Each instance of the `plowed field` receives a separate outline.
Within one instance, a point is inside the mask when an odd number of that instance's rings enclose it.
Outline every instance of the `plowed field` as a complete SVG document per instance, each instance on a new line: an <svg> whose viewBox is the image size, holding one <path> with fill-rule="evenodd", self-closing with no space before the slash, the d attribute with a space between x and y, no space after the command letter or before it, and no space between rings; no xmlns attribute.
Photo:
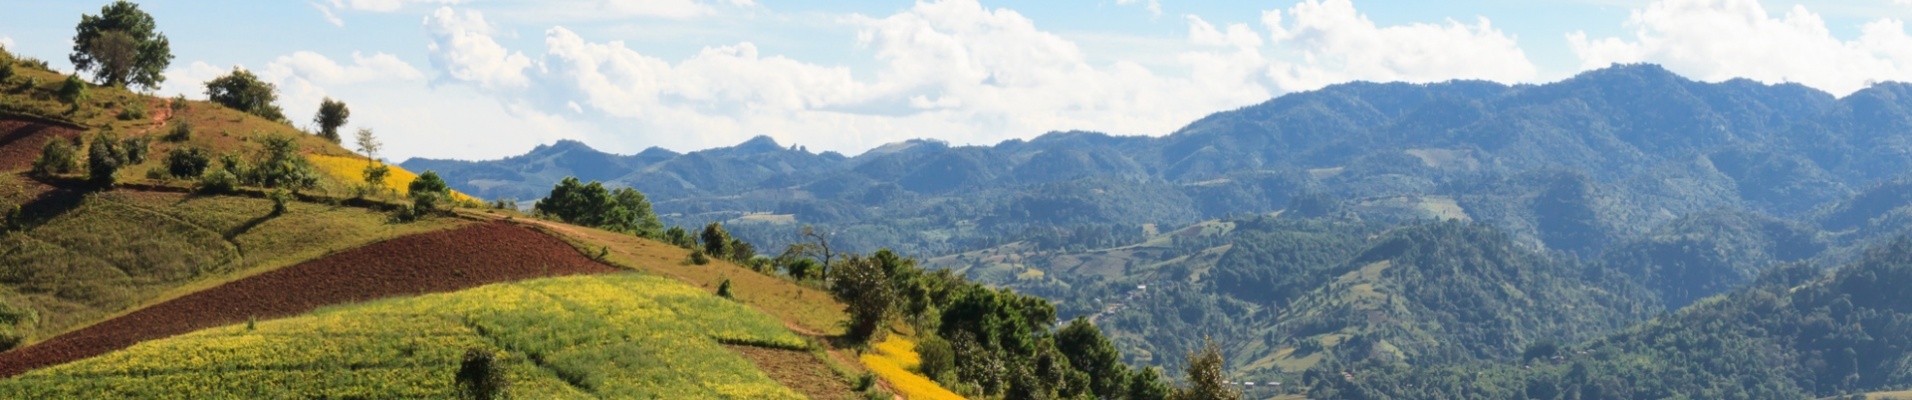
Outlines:
<svg viewBox="0 0 1912 400"><path fill-rule="evenodd" d="M489 222L451 230L407 236L352 249L289 267L270 271L160 303L25 347L0 354L0 378L10 377L30 370L108 353L146 340L167 337L255 318L260 320L306 313L322 306L396 296L452 291L494 283L557 275L611 272L616 269L586 258L573 247L545 234L506 222Z"/></svg>
<svg viewBox="0 0 1912 400"><path fill-rule="evenodd" d="M28 168L39 155L48 137L72 138L80 134L78 130L56 125L17 120L0 120L0 171L14 171Z"/></svg>

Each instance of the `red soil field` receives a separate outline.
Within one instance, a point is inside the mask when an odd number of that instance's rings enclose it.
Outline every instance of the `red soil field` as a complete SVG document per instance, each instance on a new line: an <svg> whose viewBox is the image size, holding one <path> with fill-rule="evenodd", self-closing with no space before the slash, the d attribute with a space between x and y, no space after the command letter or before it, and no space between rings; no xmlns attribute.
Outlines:
<svg viewBox="0 0 1912 400"><path fill-rule="evenodd" d="M487 284L558 275L613 272L618 269L590 260L569 244L534 230L507 222L485 222L449 230L402 237L332 254L318 259L234 281L151 306L25 347L0 354L0 378L111 352L145 341L258 318L264 319L296 315L328 305L424 293L453 291Z"/></svg>
<svg viewBox="0 0 1912 400"><path fill-rule="evenodd" d="M0 120L0 171L12 171L28 168L39 155L48 137L72 138L81 134L78 130L58 125L12 119Z"/></svg>

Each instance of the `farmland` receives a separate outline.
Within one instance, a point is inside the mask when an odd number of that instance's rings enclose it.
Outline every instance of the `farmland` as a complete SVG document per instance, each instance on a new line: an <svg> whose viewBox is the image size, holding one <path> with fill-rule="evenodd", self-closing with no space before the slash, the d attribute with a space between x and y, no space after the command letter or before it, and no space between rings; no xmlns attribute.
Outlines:
<svg viewBox="0 0 1912 400"><path fill-rule="evenodd" d="M500 353L515 398L801 398L752 367L750 361L724 347L725 343L793 349L807 348L806 341L766 315L666 278L629 274L562 277L491 285L468 290L330 308L293 318L230 325L144 343L99 357L36 371L0 383L0 398L213 397L259 398L295 393L307 397L352 397L451 398L460 354L470 347Z"/></svg>
<svg viewBox="0 0 1912 400"><path fill-rule="evenodd" d="M362 174L364 170L372 161L359 157L312 154L307 156L308 160L323 173L341 182L357 182L362 180ZM383 184L385 189L394 191L400 195L408 195L408 187L419 175L394 165L387 165L389 172L385 177ZM452 195L454 200L472 202L476 202L480 200L453 190Z"/></svg>
<svg viewBox="0 0 1912 400"><path fill-rule="evenodd" d="M914 349L916 343L900 335L892 335L887 339L873 346L871 351L862 356L863 363L879 376L889 383L896 392L909 399L962 399L963 397L947 390L935 382L915 371L920 363L920 359Z"/></svg>

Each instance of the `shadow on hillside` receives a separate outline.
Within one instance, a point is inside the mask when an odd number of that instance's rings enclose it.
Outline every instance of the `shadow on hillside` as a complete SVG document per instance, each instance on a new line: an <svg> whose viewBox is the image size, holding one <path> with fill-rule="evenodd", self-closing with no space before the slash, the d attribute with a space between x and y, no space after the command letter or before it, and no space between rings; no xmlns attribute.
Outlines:
<svg viewBox="0 0 1912 400"><path fill-rule="evenodd" d="M221 233L228 242L233 242L234 239L245 234L254 228L281 215L281 213L269 213L251 219L240 225Z"/></svg>
<svg viewBox="0 0 1912 400"><path fill-rule="evenodd" d="M95 187L82 183L77 184L58 178L34 178L32 179L50 187L51 189L39 195L32 200L20 205L18 217L11 220L6 228L22 231L29 230L79 207L89 193L96 191Z"/></svg>

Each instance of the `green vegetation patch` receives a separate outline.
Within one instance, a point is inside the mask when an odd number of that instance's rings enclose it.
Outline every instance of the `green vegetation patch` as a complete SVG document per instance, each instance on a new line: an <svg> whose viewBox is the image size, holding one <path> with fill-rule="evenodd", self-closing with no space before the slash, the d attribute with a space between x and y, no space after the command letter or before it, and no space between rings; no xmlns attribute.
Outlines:
<svg viewBox="0 0 1912 400"><path fill-rule="evenodd" d="M454 376L467 349L499 352L511 398L715 398L794 399L802 396L778 384L724 344L743 344L805 350L807 342L767 315L666 278L634 274L555 278L493 285L457 292L388 300L325 309L300 317L222 327L140 344L118 352L32 372L0 383L0 398L266 398L290 396L313 398L457 398Z"/></svg>
<svg viewBox="0 0 1912 400"><path fill-rule="evenodd" d="M29 340L42 339L171 296L385 239L456 226L464 222L445 220L406 224L391 224L387 215L363 209L306 203L289 203L287 212L274 215L272 201L252 198L116 191L90 194L62 200L71 204L33 205L54 215L21 230L0 233L0 302L35 309L41 317L36 329L24 334ZM13 209L8 200L0 199L0 208Z"/></svg>

